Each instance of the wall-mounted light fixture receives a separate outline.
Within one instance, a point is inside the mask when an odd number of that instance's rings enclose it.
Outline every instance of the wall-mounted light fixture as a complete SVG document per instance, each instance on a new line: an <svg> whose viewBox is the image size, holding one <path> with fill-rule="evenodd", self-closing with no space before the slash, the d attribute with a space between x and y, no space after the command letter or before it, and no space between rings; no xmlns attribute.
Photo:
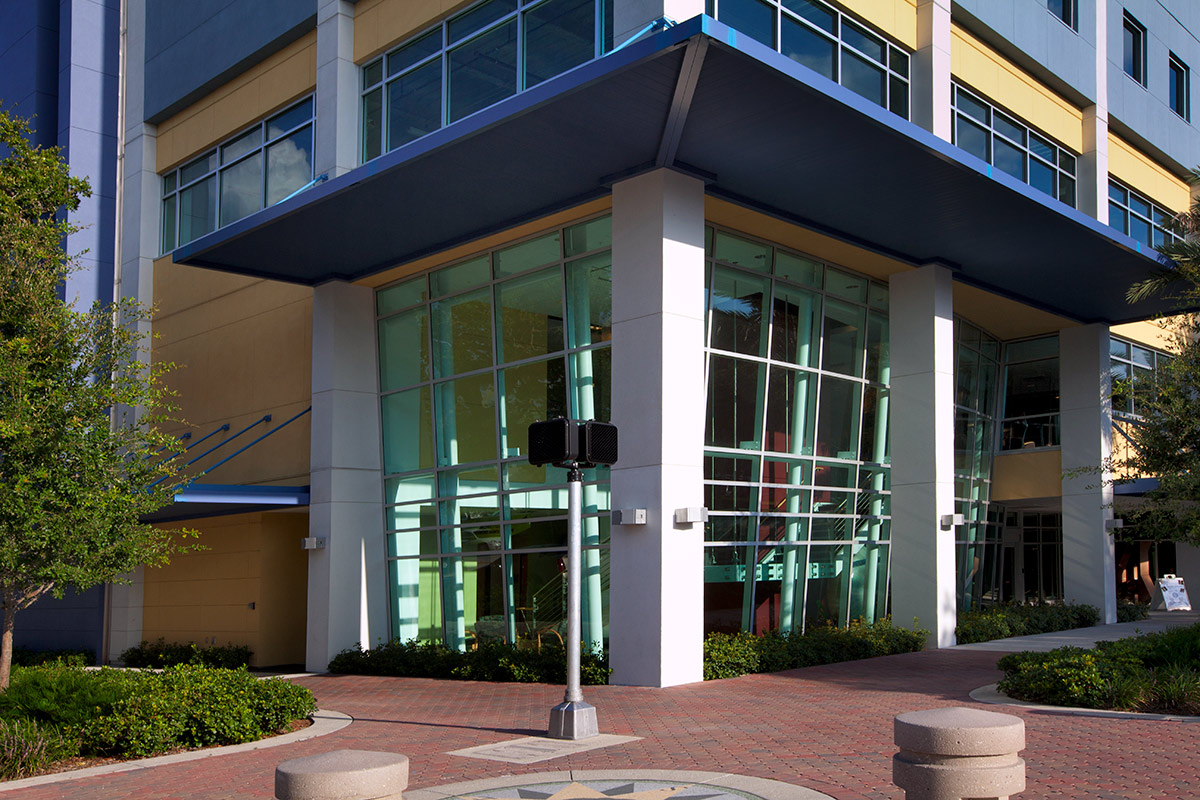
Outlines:
<svg viewBox="0 0 1200 800"><path fill-rule="evenodd" d="M946 531L952 530L956 526L963 525L965 521L963 514L959 513L953 514L943 514L940 518L940 526L941 530Z"/></svg>

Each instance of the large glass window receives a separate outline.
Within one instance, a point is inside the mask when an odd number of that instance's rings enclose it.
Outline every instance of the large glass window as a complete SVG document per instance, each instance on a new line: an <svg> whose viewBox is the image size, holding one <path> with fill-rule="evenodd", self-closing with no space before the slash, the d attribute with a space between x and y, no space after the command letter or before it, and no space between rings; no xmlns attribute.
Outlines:
<svg viewBox="0 0 1200 800"><path fill-rule="evenodd" d="M775 246L719 229L708 229L708 401L705 466L706 505L710 508L705 561L705 622L707 630L801 630L805 625L844 624L854 618L874 619L886 613L890 512L890 456L888 452L888 327L886 287L864 277Z"/></svg>
<svg viewBox="0 0 1200 800"><path fill-rule="evenodd" d="M1001 450L1011 450L1056 446L1060 445L1059 424L1059 379L1058 336L1040 338L1008 343L1005 348L1005 391L1001 441Z"/></svg>
<svg viewBox="0 0 1200 800"><path fill-rule="evenodd" d="M962 320L955 320L955 489L956 511L964 516L964 524L956 527L956 546L959 608L968 611L1000 601L1000 551L1001 541L998 513L990 504L990 495L997 388L999 384L999 341L984 331Z"/></svg>
<svg viewBox="0 0 1200 800"><path fill-rule="evenodd" d="M1168 210L1125 186L1117 181L1109 179L1109 225L1126 234L1146 246L1156 248L1179 241L1180 237L1172 229L1174 214Z"/></svg>
<svg viewBox="0 0 1200 800"><path fill-rule="evenodd" d="M161 249L164 253L280 201L311 182L313 177L313 101L310 97L232 137L213 149L162 175L162 208Z"/></svg>
<svg viewBox="0 0 1200 800"><path fill-rule="evenodd" d="M482 0L394 48L385 55L366 64L362 71L362 124L361 159L365 162L601 55L612 47L612 3L605 0Z"/></svg>
<svg viewBox="0 0 1200 800"><path fill-rule="evenodd" d="M909 53L858 20L819 0L709 0L709 13L728 25L901 116L907 118L909 113Z"/></svg>
<svg viewBox="0 0 1200 800"><path fill-rule="evenodd" d="M1130 341L1110 336L1110 361L1112 412L1119 416L1136 416L1140 414L1140 403L1154 391L1154 378L1156 370L1170 360L1172 356Z"/></svg>
<svg viewBox="0 0 1200 800"><path fill-rule="evenodd" d="M379 355L392 635L469 647L490 639L531 647L562 642L565 632L567 490L565 470L531 466L527 460L527 429L532 422L558 416L608 421L611 414L611 222L602 216L514 244L384 288L377 293ZM584 471L583 635L588 644L602 647L607 631L608 541L608 469Z"/></svg>
<svg viewBox="0 0 1200 800"><path fill-rule="evenodd" d="M954 112L954 143L988 163L1041 191L1073 207L1076 203L1076 156L1046 136L962 86L955 84L953 88Z"/></svg>

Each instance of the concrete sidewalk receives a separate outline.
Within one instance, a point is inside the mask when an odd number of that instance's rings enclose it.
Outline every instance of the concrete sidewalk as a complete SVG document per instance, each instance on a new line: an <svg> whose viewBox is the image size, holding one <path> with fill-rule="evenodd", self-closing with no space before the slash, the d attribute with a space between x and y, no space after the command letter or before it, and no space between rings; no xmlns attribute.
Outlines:
<svg viewBox="0 0 1200 800"><path fill-rule="evenodd" d="M1048 711L1000 707L972 702L968 693L1001 677L994 667L999 653L970 646L731 679L660 690L614 686L584 688L588 700L598 708L601 733L637 737L634 741L523 766L452 755L450 751L544 733L550 708L562 698L561 686L498 684L352 676L317 676L298 680L313 689L323 707L349 713L356 721L336 733L290 745L7 791L3 800L130 798L228 800L272 797L274 765L285 759L346 748L399 752L410 756L412 793L458 782L538 773L595 770L665 770L731 774L779 781L845 800L901 798L903 793L891 785L892 719L901 712L956 705L1013 713L1026 721L1028 789L1019 797L1087 800L1200 798L1200 729L1188 723L1153 720L1095 718ZM1103 630L1078 637L1104 638L1119 632Z"/></svg>
<svg viewBox="0 0 1200 800"><path fill-rule="evenodd" d="M1090 627L1058 632L1025 636L956 646L955 650L983 651L1004 653L1008 652L1031 651L1045 652L1064 646L1091 648L1099 641L1112 641L1150 633L1161 632L1171 628L1189 626L1200 622L1200 611L1152 611L1148 620Z"/></svg>

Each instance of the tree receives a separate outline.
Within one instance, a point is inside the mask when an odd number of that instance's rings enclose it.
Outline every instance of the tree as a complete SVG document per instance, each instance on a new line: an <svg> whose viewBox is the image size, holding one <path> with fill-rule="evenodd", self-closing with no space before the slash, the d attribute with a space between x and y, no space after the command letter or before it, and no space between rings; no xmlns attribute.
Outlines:
<svg viewBox="0 0 1200 800"><path fill-rule="evenodd" d="M15 616L47 593L60 598L68 586L81 590L112 580L142 564L160 565L181 546L171 533L140 522L142 516L169 503L183 480L171 455L175 441L155 429L170 410L170 394L160 381L170 365L144 364L145 340L137 325L149 319L149 310L128 299L79 311L59 297L74 260L62 249L66 236L77 229L66 217L91 192L85 180L71 177L57 150L31 146L29 124L0 110L0 559L0 610L4 615L0 640L0 690L9 685Z"/></svg>
<svg viewBox="0 0 1200 800"><path fill-rule="evenodd" d="M1148 492L1137 506L1124 512L1123 538L1179 541L1200 546L1200 317L1194 311L1200 307L1200 202L1194 202L1190 210L1177 216L1168 226L1180 238L1159 248L1168 265L1160 272L1132 286L1127 295L1132 303L1155 295L1171 300L1178 312L1160 321L1169 332L1174 357L1158 368L1151 386L1115 384L1113 394L1135 392L1139 418L1124 425L1129 444L1126 456L1117 458L1111 466L1118 482L1144 477L1157 477L1158 487ZM1200 173L1192 171L1191 184L1200 184Z"/></svg>

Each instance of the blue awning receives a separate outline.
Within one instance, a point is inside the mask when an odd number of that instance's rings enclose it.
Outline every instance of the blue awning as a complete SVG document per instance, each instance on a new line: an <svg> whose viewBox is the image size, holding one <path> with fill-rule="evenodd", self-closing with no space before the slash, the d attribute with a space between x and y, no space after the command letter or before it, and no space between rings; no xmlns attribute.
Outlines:
<svg viewBox="0 0 1200 800"><path fill-rule="evenodd" d="M934 262L949 266L959 280L1083 322L1121 322L1146 318L1168 309L1159 301L1126 304L1125 289L1158 268L1157 257L1134 240L1051 198L780 54L704 15L602 57L419 139L315 188L176 249L175 262L312 285L331 279L353 280L606 194L613 181L660 165L703 177L711 194L917 265Z"/></svg>
<svg viewBox="0 0 1200 800"><path fill-rule="evenodd" d="M290 507L305 507L309 505L310 491L308 486L276 486L205 484L193 483L176 494L173 504L144 517L143 522L159 523L251 512L282 509Z"/></svg>

